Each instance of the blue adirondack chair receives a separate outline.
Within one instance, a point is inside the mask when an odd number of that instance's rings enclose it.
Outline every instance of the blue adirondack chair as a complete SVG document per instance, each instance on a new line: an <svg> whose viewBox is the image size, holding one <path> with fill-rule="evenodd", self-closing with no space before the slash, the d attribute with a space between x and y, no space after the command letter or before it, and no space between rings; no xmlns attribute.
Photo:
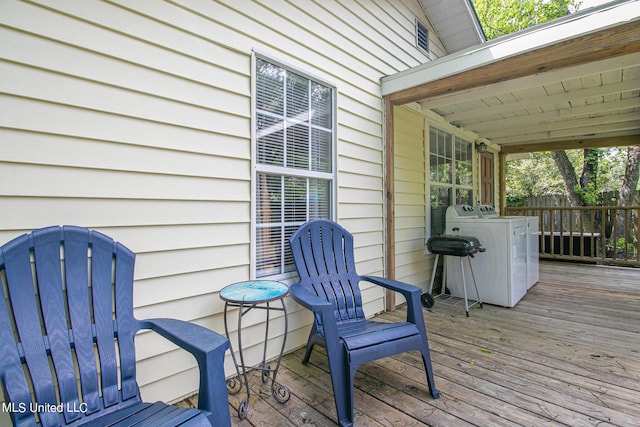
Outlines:
<svg viewBox="0 0 640 427"><path fill-rule="evenodd" d="M353 426L354 412L354 374L362 364L385 357L413 350L419 351L423 359L429 390L434 398L439 398L439 393L435 386L425 326L421 308L421 289L398 281L372 276L358 276L355 267L352 235L336 223L323 219L310 221L302 225L289 239L294 261L301 281L289 287L292 297L303 306L313 311L315 320L310 332L303 363L307 363L313 348L316 343L326 348L339 423L343 426ZM359 285L359 281L367 281L401 293L407 301L407 322L385 323L365 319Z"/></svg>
<svg viewBox="0 0 640 427"><path fill-rule="evenodd" d="M223 364L225 351L230 345L225 337L200 326L172 319L152 319L140 321L133 317L133 289L134 253L121 244L98 232L71 226L42 228L14 239L0 248L0 281L4 290L0 311L0 379L7 399L2 408L10 410L14 426L128 426L132 425L167 426L184 425L231 426ZM199 364L200 374L199 409L174 407L161 402L142 403L136 377L134 336L139 329L151 329L192 353Z"/></svg>

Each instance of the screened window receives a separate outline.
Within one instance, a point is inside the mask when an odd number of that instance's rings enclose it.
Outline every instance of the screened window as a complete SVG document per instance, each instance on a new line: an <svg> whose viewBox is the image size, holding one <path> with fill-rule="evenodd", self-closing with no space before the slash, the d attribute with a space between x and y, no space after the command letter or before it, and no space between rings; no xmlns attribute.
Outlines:
<svg viewBox="0 0 640 427"><path fill-rule="evenodd" d="M257 59L256 64L256 203L256 276L261 277L282 274L295 271L288 243L289 237L301 224L310 219L331 218L332 214L334 171L334 145L333 88L263 59Z"/></svg>
<svg viewBox="0 0 640 427"><path fill-rule="evenodd" d="M446 228L445 216L447 207L456 204L473 204L473 143L434 126L429 126L429 170L430 182L431 236L440 235L450 233Z"/></svg>

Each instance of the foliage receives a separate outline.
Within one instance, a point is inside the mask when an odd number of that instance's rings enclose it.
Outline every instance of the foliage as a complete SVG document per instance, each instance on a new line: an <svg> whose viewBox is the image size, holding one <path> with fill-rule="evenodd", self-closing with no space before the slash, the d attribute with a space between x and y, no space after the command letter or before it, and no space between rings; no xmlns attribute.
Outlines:
<svg viewBox="0 0 640 427"><path fill-rule="evenodd" d="M474 8L488 40L492 39L524 29L568 14L575 11L581 4L581 0L503 0L499 1L493 0L472 0Z"/></svg>
<svg viewBox="0 0 640 427"><path fill-rule="evenodd" d="M521 206L522 200L531 197L538 197L555 194L562 194L564 190L562 180L553 161L549 152L532 153L529 158L511 161L507 162L506 182L507 194L507 206Z"/></svg>
<svg viewBox="0 0 640 427"><path fill-rule="evenodd" d="M601 205L601 193L598 188L594 182L591 182L584 188L577 186L574 189L575 193L579 196L582 202L582 206L597 206Z"/></svg>
<svg viewBox="0 0 640 427"><path fill-rule="evenodd" d="M626 245L626 251L632 254L635 249L635 246L633 242L628 242L624 237L622 238L618 238L615 242L615 246L616 248L620 248L624 250Z"/></svg>
<svg viewBox="0 0 640 427"><path fill-rule="evenodd" d="M598 180L598 167L603 150L595 148L583 149L583 160L582 171L579 183L579 185L574 188L574 192L579 196L582 206L595 206L601 204L601 197L600 186ZM572 165L575 172L577 169L576 165Z"/></svg>
<svg viewBox="0 0 640 427"><path fill-rule="evenodd" d="M525 159L508 161L506 177L507 199L507 206L521 206L522 200L531 197L539 197L553 195L564 194L563 182L558 170L551 157L551 152L538 152ZM582 198L590 205L597 205L601 200L601 194L619 191L625 174L625 167L627 160L627 146L598 149L598 172L594 184L580 190ZM577 149L566 151L577 175L581 175L584 162L584 150ZM602 201L605 205L616 204L615 201Z"/></svg>

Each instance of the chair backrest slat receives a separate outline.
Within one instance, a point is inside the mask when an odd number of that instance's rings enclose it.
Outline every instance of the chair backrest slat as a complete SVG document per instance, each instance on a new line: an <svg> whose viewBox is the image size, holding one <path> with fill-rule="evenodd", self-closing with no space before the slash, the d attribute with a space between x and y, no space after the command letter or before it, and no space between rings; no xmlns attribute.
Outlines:
<svg viewBox="0 0 640 427"><path fill-rule="evenodd" d="M347 317L345 305L345 296L340 286L336 286L337 277L333 277L329 268L330 260L328 263L327 259L331 251L331 240L327 238L330 232L322 227L318 227L310 230L310 237L311 249L318 274L312 282L313 287L318 295L324 294L328 300L332 302L337 312L336 315L338 319ZM322 292L317 292L322 289Z"/></svg>
<svg viewBox="0 0 640 427"><path fill-rule="evenodd" d="M361 296L358 284L359 280L356 273L354 278L355 268L353 253L353 239L352 235L340 227L336 227L337 224L329 224L332 226L327 230L331 232L332 252L330 256L335 258L335 264L336 274L344 294L350 296L345 301L348 319L352 319L359 318L358 313L358 309L361 304Z"/></svg>
<svg viewBox="0 0 640 427"><path fill-rule="evenodd" d="M0 374L5 384L11 384L11 387L6 387L7 397L9 402L13 402L19 408L23 406L27 407L31 401L29 386L26 379L16 345L9 345L14 342L14 337L12 325L4 302L0 305ZM13 411L17 424L27 424L31 422L35 422L33 415L28 411ZM5 263L2 254L0 254L0 267Z"/></svg>
<svg viewBox="0 0 640 427"><path fill-rule="evenodd" d="M353 251L353 239L352 235L336 223L326 220L313 220L304 224L293 234L290 241L293 257L299 272L302 285L315 294L324 298L334 304L336 319L340 322L364 319L361 294L358 283L360 279L356 272Z"/></svg>
<svg viewBox="0 0 640 427"><path fill-rule="evenodd" d="M34 278L32 272L30 254L30 240L28 236L22 236L22 238L11 242L11 246L7 245L5 252L5 271L8 291L13 307L13 318L19 339L24 352L24 358L29 374L32 379L31 385L39 403L57 405L57 400L52 373L50 368L40 316L40 312L36 298ZM51 411L40 414L40 422L44 425L56 425L60 423L58 413ZM30 398L25 404L30 405Z"/></svg>
<svg viewBox="0 0 640 427"><path fill-rule="evenodd" d="M138 328L138 324L133 315L133 286L134 272L135 254L123 245L119 244L115 250L116 258L115 272L116 290L116 313L118 334L119 352L121 364L121 393L124 400L135 397L139 395L139 389L136 380L136 363L134 339Z"/></svg>
<svg viewBox="0 0 640 427"><path fill-rule="evenodd" d="M92 327L90 290L88 286L89 268L89 234L84 230L65 227L64 249L65 259L65 277L70 323L72 330L72 335L80 375L83 399L87 406L87 412L92 413L101 409L101 403L99 393L98 370L95 359L94 340Z"/></svg>
<svg viewBox="0 0 640 427"><path fill-rule="evenodd" d="M114 338L116 334L114 330L113 314L114 300L112 289L113 249L114 242L95 236L92 243L91 279L93 311L97 348L100 361L102 391L104 407L108 407L118 402L118 390L116 356L116 349L114 343Z"/></svg>
<svg viewBox="0 0 640 427"><path fill-rule="evenodd" d="M69 422L80 418L80 413L67 410L71 407L75 408L79 407L79 401L74 363L72 357L72 351L69 341L69 331L65 307L61 269L61 252L60 243L62 239L61 230L57 228L48 232L33 232L34 256L40 303L42 309L43 321L58 385L60 400L69 404L63 406L65 419Z"/></svg>

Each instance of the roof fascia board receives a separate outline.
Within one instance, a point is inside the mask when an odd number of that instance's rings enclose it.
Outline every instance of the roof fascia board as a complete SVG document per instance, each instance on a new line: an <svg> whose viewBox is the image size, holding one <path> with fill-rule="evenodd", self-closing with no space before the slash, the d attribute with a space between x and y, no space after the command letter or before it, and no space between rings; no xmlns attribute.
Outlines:
<svg viewBox="0 0 640 427"><path fill-rule="evenodd" d="M471 0L465 0L464 3L473 24L473 28L479 39L481 43L485 42L487 41L486 36L483 29Z"/></svg>

